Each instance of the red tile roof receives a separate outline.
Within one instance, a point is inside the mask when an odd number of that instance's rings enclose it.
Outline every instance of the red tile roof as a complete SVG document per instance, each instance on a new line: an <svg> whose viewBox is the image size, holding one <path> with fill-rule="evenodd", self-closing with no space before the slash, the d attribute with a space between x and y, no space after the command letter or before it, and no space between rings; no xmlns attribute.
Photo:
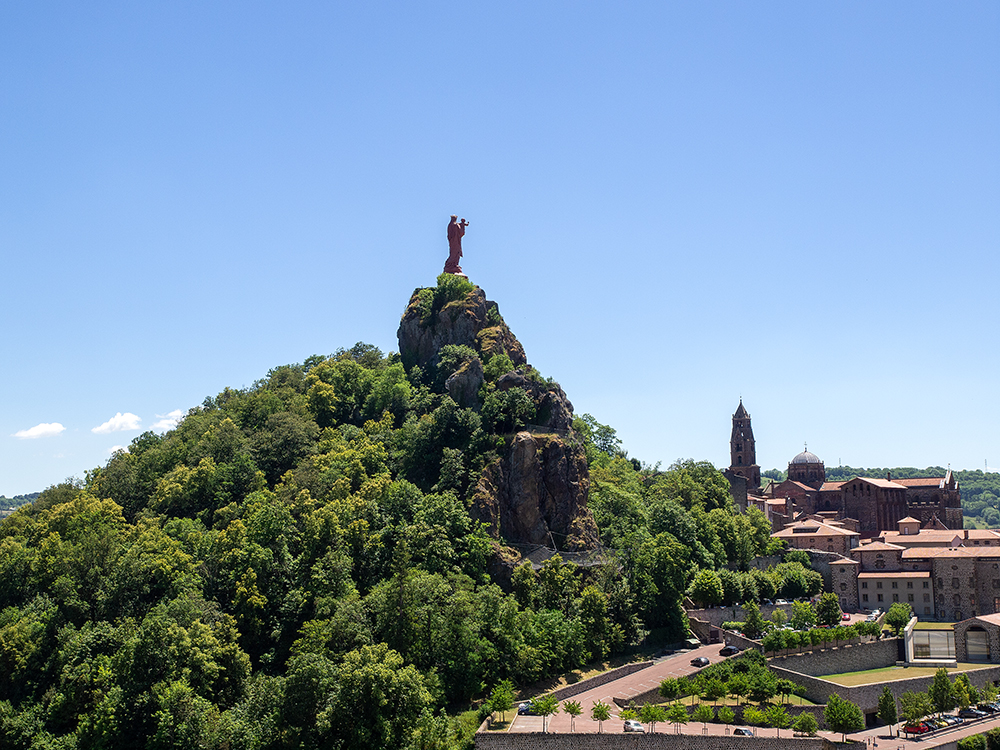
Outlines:
<svg viewBox="0 0 1000 750"><path fill-rule="evenodd" d="M858 574L858 579L897 578L930 578L931 574L930 571L894 571L892 572L881 571L877 572L863 572Z"/></svg>

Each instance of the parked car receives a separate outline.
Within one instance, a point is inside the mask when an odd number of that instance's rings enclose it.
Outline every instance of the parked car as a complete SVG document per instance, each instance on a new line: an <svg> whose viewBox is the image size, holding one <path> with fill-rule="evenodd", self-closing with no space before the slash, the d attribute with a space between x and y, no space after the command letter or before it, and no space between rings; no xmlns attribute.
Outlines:
<svg viewBox="0 0 1000 750"><path fill-rule="evenodd" d="M848 613L844 612L843 614L842 612L841 620L844 621L850 621L852 616Z"/></svg>
<svg viewBox="0 0 1000 750"><path fill-rule="evenodd" d="M517 715L532 715L533 711L533 704L531 700L521 703L518 707Z"/></svg>
<svg viewBox="0 0 1000 750"><path fill-rule="evenodd" d="M925 722L921 722L915 725L904 726L904 732L911 734L923 734L932 731L931 727Z"/></svg>
<svg viewBox="0 0 1000 750"><path fill-rule="evenodd" d="M710 662L707 657L702 656L691 660L691 665L697 667L702 667L707 666Z"/></svg>
<svg viewBox="0 0 1000 750"><path fill-rule="evenodd" d="M987 712L977 709L971 708L966 708L959 711L958 716L964 719L978 719L987 716Z"/></svg>
<svg viewBox="0 0 1000 750"><path fill-rule="evenodd" d="M1000 711L1000 706L996 703L981 703L977 705L977 709L984 711L991 714Z"/></svg>
<svg viewBox="0 0 1000 750"><path fill-rule="evenodd" d="M624 732L633 732L644 733L645 731L643 725L637 720L633 719L629 719L624 722Z"/></svg>
<svg viewBox="0 0 1000 750"><path fill-rule="evenodd" d="M752 737L753 733L751 729L745 728L737 728L733 730L733 736L743 736Z"/></svg>
<svg viewBox="0 0 1000 750"><path fill-rule="evenodd" d="M926 719L925 718L925 723L929 725L932 730L943 729L949 726L946 720L942 717L931 717Z"/></svg>
<svg viewBox="0 0 1000 750"><path fill-rule="evenodd" d="M962 724L964 721L961 717L954 715L944 715L941 717L948 726L954 726Z"/></svg>
<svg viewBox="0 0 1000 750"><path fill-rule="evenodd" d="M741 649L736 646L732 645L726 645L719 652L721 656L731 656L740 653Z"/></svg>
<svg viewBox="0 0 1000 750"><path fill-rule="evenodd" d="M774 603L776 606L783 605L789 605L790 603L788 600L781 598L777 599Z"/></svg>

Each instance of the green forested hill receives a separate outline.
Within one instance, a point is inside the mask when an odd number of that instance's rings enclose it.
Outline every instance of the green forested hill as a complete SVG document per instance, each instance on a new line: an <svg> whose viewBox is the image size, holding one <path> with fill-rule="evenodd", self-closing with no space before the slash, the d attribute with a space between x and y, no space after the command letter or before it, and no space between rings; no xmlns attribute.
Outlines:
<svg viewBox="0 0 1000 750"><path fill-rule="evenodd" d="M454 349L441 352L433 366L405 369L398 356L359 343L348 351L276 368L247 390L226 390L189 411L176 429L162 436L146 432L79 483L56 485L0 523L0 748L466 748L476 716L465 722L451 716L504 678L523 685L626 649L654 627L669 641L686 634L680 600L699 568L719 570L726 600L767 597L816 586L795 562L769 572L744 572L753 556L771 548L767 524L758 512L740 516L731 505L725 480L710 464L684 461L663 472L638 468L621 453L613 430L588 418L575 420L573 434L585 445L590 471L590 505L604 545L617 551L608 565L581 570L555 556L540 567L511 567L518 556L471 519L468 507L480 473L533 415L529 397L498 394L494 383L513 366L507 357ZM483 358L484 381L474 407L462 408L445 392L444 382L473 358Z"/></svg>

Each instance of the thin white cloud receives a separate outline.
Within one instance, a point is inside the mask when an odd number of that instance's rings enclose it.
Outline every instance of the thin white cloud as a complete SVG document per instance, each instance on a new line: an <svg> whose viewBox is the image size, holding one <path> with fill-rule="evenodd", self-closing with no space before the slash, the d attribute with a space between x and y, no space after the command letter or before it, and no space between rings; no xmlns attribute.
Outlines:
<svg viewBox="0 0 1000 750"><path fill-rule="evenodd" d="M167 431L174 428L184 416L184 412L178 409L172 411L165 415L157 414L159 421L152 425L152 430Z"/></svg>
<svg viewBox="0 0 1000 750"><path fill-rule="evenodd" d="M92 432L96 434L104 434L117 431L139 430L141 426L141 420L137 415L127 412L123 414L119 412L108 421L92 429Z"/></svg>
<svg viewBox="0 0 1000 750"><path fill-rule="evenodd" d="M128 447L121 445L115 445L108 449L108 454L113 455L119 451L128 452Z"/></svg>
<svg viewBox="0 0 1000 750"><path fill-rule="evenodd" d="M31 428L14 433L13 437L20 439L34 439L54 436L64 431L65 427L59 423L41 423Z"/></svg>

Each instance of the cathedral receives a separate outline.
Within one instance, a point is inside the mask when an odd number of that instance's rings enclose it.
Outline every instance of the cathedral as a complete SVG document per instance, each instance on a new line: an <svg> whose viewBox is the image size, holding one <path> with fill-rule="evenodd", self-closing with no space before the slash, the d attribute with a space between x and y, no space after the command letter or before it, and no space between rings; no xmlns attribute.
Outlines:
<svg viewBox="0 0 1000 750"><path fill-rule="evenodd" d="M824 462L806 449L789 461L786 479L761 488L760 468L757 464L751 418L741 401L732 418L731 465L725 473L731 484L733 494L742 508L754 504L766 513L776 531L805 516L836 522L859 533L862 540L871 539L885 532L895 532L900 521L906 519L919 521L923 529L961 529L963 524L959 484L949 469L943 477L904 479L855 477L847 481L827 481Z"/></svg>

